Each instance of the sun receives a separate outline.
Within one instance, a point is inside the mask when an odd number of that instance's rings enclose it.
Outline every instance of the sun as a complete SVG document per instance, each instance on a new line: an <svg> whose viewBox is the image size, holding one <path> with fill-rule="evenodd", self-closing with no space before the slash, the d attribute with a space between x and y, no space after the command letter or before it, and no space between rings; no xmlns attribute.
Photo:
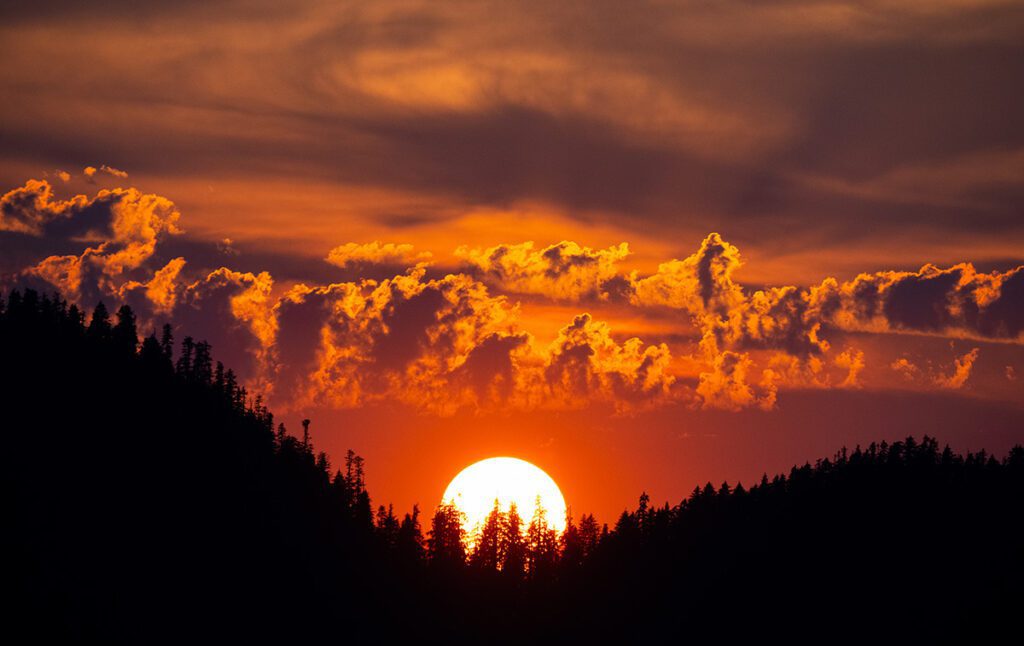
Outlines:
<svg viewBox="0 0 1024 646"><path fill-rule="evenodd" d="M509 457L494 457L477 462L462 470L450 483L444 493L442 503L452 503L465 515L464 528L471 537L481 527L492 510L497 499L501 510L507 512L513 502L525 524L529 523L535 512L538 499L546 514L548 525L560 534L565 530L567 508L563 495L554 480L539 467L520 459Z"/></svg>

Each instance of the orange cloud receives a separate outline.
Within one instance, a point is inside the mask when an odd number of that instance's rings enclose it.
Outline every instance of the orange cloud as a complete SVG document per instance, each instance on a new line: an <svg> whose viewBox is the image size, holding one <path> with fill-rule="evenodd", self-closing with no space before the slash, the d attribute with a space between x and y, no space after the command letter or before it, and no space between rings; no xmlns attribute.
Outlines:
<svg viewBox="0 0 1024 646"><path fill-rule="evenodd" d="M568 240L536 250L533 242L510 245L499 245L486 249L461 247L456 250L456 256L463 259L472 268L480 272L482 279L500 289L522 294L535 294L557 299L577 301L584 298L607 298L612 290L624 284L617 265L630 254L628 244L624 243L604 249L592 249Z"/></svg>
<svg viewBox="0 0 1024 646"><path fill-rule="evenodd" d="M620 344L613 340L609 326L602 322L592 320L589 314L580 314L572 323L561 330L558 337L548 348L545 378L552 395L567 406L574 407L600 393L618 404L628 405L640 402L648 405L662 403L671 397L671 388L676 379L668 371L671 360L669 349L665 344L645 346L639 338L631 338Z"/></svg>
<svg viewBox="0 0 1024 646"><path fill-rule="evenodd" d="M488 340L519 336L514 325L517 310L502 297L491 296L481 284L464 275L449 275L440 279L426 280L422 267L387 280L335 284L323 287L296 286L283 296L274 308L280 330L277 349L278 375L285 378L290 395L300 405L323 403L345 407L389 397L439 411L457 407L465 392L451 388L470 368L463 368L476 349Z"/></svg>
<svg viewBox="0 0 1024 646"><path fill-rule="evenodd" d="M902 378L908 381L913 381L920 373L920 369L913 363L904 357L901 357L891 363L890 368L902 376Z"/></svg>
<svg viewBox="0 0 1024 646"><path fill-rule="evenodd" d="M97 173L101 173L120 178L128 178L128 173L122 170L117 169L104 164L97 168L93 166L86 166L83 170L83 176L92 184Z"/></svg>
<svg viewBox="0 0 1024 646"><path fill-rule="evenodd" d="M855 350L851 348L846 350L838 355L835 359L835 364L841 368L848 370L847 375L840 384L840 387L855 388L860 388L862 385L859 379L859 374L865 368L864 351Z"/></svg>
<svg viewBox="0 0 1024 646"><path fill-rule="evenodd" d="M753 390L747 382L747 376L753 364L748 354L729 351L724 351L713 356L711 370L700 374L696 392L702 399L702 408L736 411L757 404L759 401ZM775 392L770 388L762 405L771 408L775 401Z"/></svg>
<svg viewBox="0 0 1024 646"><path fill-rule="evenodd" d="M130 304L136 312L145 318L145 313L152 311L153 314L171 315L177 303L180 293L179 277L186 263L185 258L179 257L169 261L163 268L157 270L149 281L144 282L134 281L128 281L119 288L118 292L121 298Z"/></svg>
<svg viewBox="0 0 1024 646"><path fill-rule="evenodd" d="M326 258L327 262L342 268L363 264L377 264L403 266L409 267L430 260L433 255L429 252L416 252L412 244L406 244L382 243L375 241L367 244L350 243L333 248Z"/></svg>
<svg viewBox="0 0 1024 646"><path fill-rule="evenodd" d="M805 293L796 287L788 286L755 291L749 296L733 276L742 265L742 260L738 249L722 239L719 234L713 233L705 238L697 252L685 259L661 264L654 274L645 278L633 280L633 303L640 306L661 305L683 310L692 317L705 336L713 336L717 347L734 350L748 348L778 349L804 357L820 354L828 349L828 344L818 336L820 326L808 316L808 301Z"/></svg>
<svg viewBox="0 0 1024 646"><path fill-rule="evenodd" d="M89 204L88 199L84 196L80 195L66 201L53 200L52 187L48 181L31 179L23 186L9 191L0 198L0 231L8 231L37 236L41 236L47 223L62 217L71 217L75 211L79 211Z"/></svg>
<svg viewBox="0 0 1024 646"><path fill-rule="evenodd" d="M99 191L93 199L80 194L67 201L52 200L52 187L47 182L31 180L23 187L4 195L4 219L19 222L23 226L10 229L32 234L94 243L80 255L50 256L22 272L22 277L40 279L59 289L66 297L79 302L94 302L104 295L118 294L127 272L140 268L154 253L158 241L162 236L182 233L177 225L180 215L171 200L152 194L144 194L134 188Z"/></svg>
<svg viewBox="0 0 1024 646"><path fill-rule="evenodd" d="M969 263L961 263L944 270L928 264L916 272L881 272L859 275L854 280L842 283L830 278L810 290L810 304L814 318L840 329L873 332L915 332L966 338L1020 340L1024 329L1024 265L1005 272L980 273Z"/></svg>
<svg viewBox="0 0 1024 646"><path fill-rule="evenodd" d="M519 308L504 297L491 295L484 284L465 274L452 274L428 280L422 267L387 280L340 283L323 287L295 286L274 306L279 328L276 345L278 394L299 406L326 404L347 408L381 400L396 400L446 415L462 408L576 408L598 401L613 402L620 411L657 402L668 396L674 379L668 372L670 357L667 345L645 346L638 338L616 343L607 325L580 314L548 347L537 344L532 336L519 329Z"/></svg>
<svg viewBox="0 0 1024 646"><path fill-rule="evenodd" d="M270 359L269 350L274 346L277 330L276 321L272 314L273 304L271 297L273 281L269 273L238 272L223 267L189 284L176 284L167 288L179 290L171 318L183 332L209 341L226 364L234 368L239 377L269 393L273 383L266 378Z"/></svg>
<svg viewBox="0 0 1024 646"><path fill-rule="evenodd" d="M826 335L846 331L911 332L1019 340L1024 269L979 274L969 263L942 270L928 265L919 272L878 272L843 283L830 279L808 289L787 285L748 291L735 277L744 262L737 247L712 232L690 257L662 263L653 274L626 273L620 264L631 253L625 243L598 250L567 241L539 249L530 242L456 251L470 273L430 274L424 262L431 255L402 243L351 243L334 247L325 259L362 277L328 285L291 284L277 289L270 272L241 272L225 267L196 275L182 256L151 267L159 242L178 232L178 212L171 200L132 188L99 191L96 196L57 200L47 182L33 180L3 196L4 231L85 245L83 253L48 256L18 274L19 282L47 284L87 307L101 298L132 304L144 328L169 319L183 332L206 338L249 385L273 396L282 408L325 404L340 407L395 400L443 415L465 408L573 408L609 401L620 413L675 401L724 410L775 406L780 387L861 387L865 352L851 347L833 356ZM615 338L609 325L585 313L565 311L543 340L507 294L532 294L567 304L595 298L616 321L616 308L633 308L631 316L650 316L654 307L669 330L661 338L684 343L691 353L673 356L668 344ZM959 358L953 374L932 380L937 387L961 388L969 377L976 353ZM394 265L416 265L404 273L381 279L365 278L371 265L377 273ZM906 360L893 362L892 369L910 378L917 369Z"/></svg>
<svg viewBox="0 0 1024 646"><path fill-rule="evenodd" d="M935 381L940 387L948 389L960 389L964 387L971 374L973 366L979 355L979 348L973 348L972 350L955 360L953 373L948 376L938 376Z"/></svg>

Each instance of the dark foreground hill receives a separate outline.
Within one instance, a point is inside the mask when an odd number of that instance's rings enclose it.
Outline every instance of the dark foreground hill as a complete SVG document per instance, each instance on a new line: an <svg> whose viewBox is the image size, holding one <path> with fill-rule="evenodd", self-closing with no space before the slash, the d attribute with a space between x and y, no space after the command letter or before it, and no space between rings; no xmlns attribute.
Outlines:
<svg viewBox="0 0 1024 646"><path fill-rule="evenodd" d="M271 414L236 384L233 374L212 361L209 346L186 339L176 348L169 330L139 342L130 310L111 317L101 307L88 318L62 301L28 292L0 300L0 359L3 373L2 428L3 575L5 632L30 636L18 643L320 643L413 640L442 641L699 641L785 637L788 641L975 642L1019 634L1024 580L1024 448L999 459L982 453L959 456L926 437L848 451L751 486L706 485L675 506L652 507L646 497L608 529L586 515L557 541L539 531L510 531L520 520L500 513L492 517L493 540L466 556L448 509L437 510L424 537L416 510L399 519L387 509L372 510L357 455L336 470L308 444L276 429Z"/></svg>

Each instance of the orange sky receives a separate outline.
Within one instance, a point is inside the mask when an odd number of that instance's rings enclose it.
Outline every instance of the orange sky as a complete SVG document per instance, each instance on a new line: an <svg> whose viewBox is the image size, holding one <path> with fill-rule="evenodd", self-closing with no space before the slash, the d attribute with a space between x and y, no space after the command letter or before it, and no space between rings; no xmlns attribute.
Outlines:
<svg viewBox="0 0 1024 646"><path fill-rule="evenodd" d="M86 7L70 2L10 3L0 10L0 279L4 285L59 289L79 304L128 302L146 327L173 321L179 333L204 338L294 430L304 415L314 418L314 439L338 461L349 446L367 457L371 492L377 501L432 506L450 477L471 461L500 452L537 462L562 485L573 509L611 518L643 490L674 503L700 482L754 478L854 443L928 432L961 448L1005 448L1024 434L1024 121L1024 9L1016 2L698 2L582 3L255 2L147 3L101 0Z"/></svg>

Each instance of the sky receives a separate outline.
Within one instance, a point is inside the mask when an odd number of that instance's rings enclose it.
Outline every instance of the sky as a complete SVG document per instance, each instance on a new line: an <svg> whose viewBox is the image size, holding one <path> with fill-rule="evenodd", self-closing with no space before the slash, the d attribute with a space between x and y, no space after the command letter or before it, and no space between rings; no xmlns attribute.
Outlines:
<svg viewBox="0 0 1024 646"><path fill-rule="evenodd" d="M85 308L126 303L137 311L144 334L170 321L178 334L201 338L294 432L308 416L314 441L339 464L350 447L365 457L373 502L431 509L455 473L477 459L505 454L535 462L558 482L575 514L593 512L610 523L646 489L655 502L677 502L706 481L750 482L849 446L928 433L958 449L1002 451L1024 440L1024 79L1024 6L1014 1L761 2L201 2L6 2L0 13L0 285L59 291Z"/></svg>

